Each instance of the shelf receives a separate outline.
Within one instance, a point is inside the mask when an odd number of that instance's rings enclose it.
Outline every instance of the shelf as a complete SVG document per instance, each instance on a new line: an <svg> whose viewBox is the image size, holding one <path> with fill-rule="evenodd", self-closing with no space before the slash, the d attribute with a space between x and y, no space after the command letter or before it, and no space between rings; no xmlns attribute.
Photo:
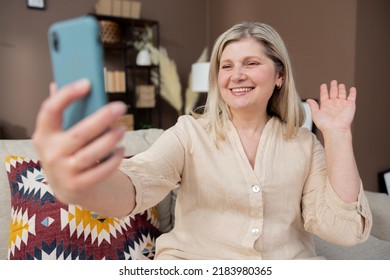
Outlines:
<svg viewBox="0 0 390 280"><path fill-rule="evenodd" d="M109 43L103 42L103 48L110 49L116 50L114 49L116 49L120 51L123 51L130 47L133 47L132 44L127 44L124 42L113 43Z"/></svg>
<svg viewBox="0 0 390 280"><path fill-rule="evenodd" d="M130 64L126 65L126 68L131 69L142 70L146 70L148 71L154 69L158 70L159 68L159 66L157 65L144 66L133 64Z"/></svg>
<svg viewBox="0 0 390 280"><path fill-rule="evenodd" d="M113 98L118 99L122 99L126 97L126 93L124 92L107 92L108 95L110 99Z"/></svg>
<svg viewBox="0 0 390 280"><path fill-rule="evenodd" d="M157 25L160 23L159 22L155 20L145 19L137 19L121 17L109 16L104 15L90 14L95 17L99 20L107 20L114 21L120 24L129 24L129 23L133 24L134 27L144 27L148 25Z"/></svg>
<svg viewBox="0 0 390 280"><path fill-rule="evenodd" d="M108 34L107 41L102 43L105 55L105 66L108 72L117 71L124 73L126 92L108 92L108 101L121 101L126 103L128 107L127 114L132 114L134 117L134 124L135 130L146 126L150 127L161 128L161 106L160 85L155 85L152 81L152 77L155 72L159 77L160 65L141 66L135 64L138 51L134 46L134 42L140 39L146 28L151 28L153 33L152 43L155 47L159 47L159 22L155 20L126 18L92 14L99 21L113 21L116 25L112 24L113 28L109 23L104 35ZM137 107L137 96L136 92L139 85L151 85L155 86L154 100L153 107ZM107 42L113 39L117 39L115 43ZM119 32L111 34L112 30L119 30ZM111 90L116 88L109 87Z"/></svg>

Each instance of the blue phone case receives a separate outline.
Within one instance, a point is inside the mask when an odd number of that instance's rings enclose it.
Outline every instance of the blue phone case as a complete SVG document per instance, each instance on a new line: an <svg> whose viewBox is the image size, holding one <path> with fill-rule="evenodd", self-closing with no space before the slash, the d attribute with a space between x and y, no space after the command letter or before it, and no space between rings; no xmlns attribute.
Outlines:
<svg viewBox="0 0 390 280"><path fill-rule="evenodd" d="M103 51L100 38L100 28L97 20L92 16L84 16L55 23L50 26L48 33L49 45L52 63L53 75L58 89L66 85L82 78L86 78L90 80L91 84L91 91L87 97L72 103L69 107L65 109L63 117L63 128L68 129L80 120L96 111L107 103L107 96L104 85L104 60Z"/></svg>

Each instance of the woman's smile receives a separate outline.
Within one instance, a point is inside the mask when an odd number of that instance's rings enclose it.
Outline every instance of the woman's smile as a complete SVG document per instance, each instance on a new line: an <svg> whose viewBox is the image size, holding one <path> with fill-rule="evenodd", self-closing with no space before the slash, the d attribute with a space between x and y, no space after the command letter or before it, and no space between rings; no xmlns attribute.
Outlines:
<svg viewBox="0 0 390 280"><path fill-rule="evenodd" d="M254 88L255 87L240 87L236 88L231 88L230 90L233 96L241 96L251 92Z"/></svg>

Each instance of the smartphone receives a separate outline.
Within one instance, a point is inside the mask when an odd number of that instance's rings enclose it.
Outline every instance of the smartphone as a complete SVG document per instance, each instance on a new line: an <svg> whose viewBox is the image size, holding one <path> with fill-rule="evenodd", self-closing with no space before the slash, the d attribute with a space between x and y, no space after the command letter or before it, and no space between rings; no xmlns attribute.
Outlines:
<svg viewBox="0 0 390 280"><path fill-rule="evenodd" d="M54 23L49 27L48 34L49 47L52 65L53 76L58 89L66 85L82 78L88 79L91 83L91 88L90 92L85 98L76 101L66 108L63 115L63 128L68 129L82 119L96 111L107 103L108 100L104 85L104 55L100 37L100 27L97 19L92 16L83 16Z"/></svg>

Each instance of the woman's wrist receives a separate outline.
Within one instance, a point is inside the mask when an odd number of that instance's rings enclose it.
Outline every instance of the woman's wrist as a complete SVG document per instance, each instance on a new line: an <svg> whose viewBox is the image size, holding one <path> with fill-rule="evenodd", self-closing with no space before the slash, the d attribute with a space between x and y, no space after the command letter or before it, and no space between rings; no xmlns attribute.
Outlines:
<svg viewBox="0 0 390 280"><path fill-rule="evenodd" d="M322 131L323 137L325 142L337 143L341 144L342 143L352 143L352 132L350 128L341 129L339 128L335 128L333 129L329 129Z"/></svg>

